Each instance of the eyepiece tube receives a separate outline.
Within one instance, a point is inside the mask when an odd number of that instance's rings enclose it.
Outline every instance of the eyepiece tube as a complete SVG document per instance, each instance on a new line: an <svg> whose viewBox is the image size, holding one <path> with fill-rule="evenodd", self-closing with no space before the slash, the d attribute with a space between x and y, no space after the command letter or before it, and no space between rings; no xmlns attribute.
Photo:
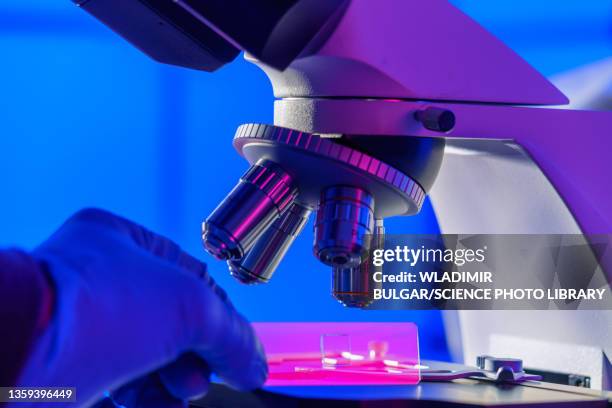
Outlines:
<svg viewBox="0 0 612 408"><path fill-rule="evenodd" d="M264 232L278 219L293 202L297 194L297 188L293 185L293 181L289 174L276 164L267 160L260 160L245 173L235 187L206 220L202 225L202 238L205 249L218 259L226 260L242 258Z"/></svg>
<svg viewBox="0 0 612 408"><path fill-rule="evenodd" d="M347 186L334 186L323 191L320 201L315 226L315 235L314 252L316 257L325 264L342 269L356 267L361 264L370 246L370 242L374 227L374 198L367 192L359 188Z"/></svg>
<svg viewBox="0 0 612 408"><path fill-rule="evenodd" d="M291 245L303 229L311 213L311 209L296 202L292 204L286 212L276 221L272 225L258 240L245 256L240 260L229 260L228 264L231 274L242 283L249 284L266 283L269 281Z"/></svg>

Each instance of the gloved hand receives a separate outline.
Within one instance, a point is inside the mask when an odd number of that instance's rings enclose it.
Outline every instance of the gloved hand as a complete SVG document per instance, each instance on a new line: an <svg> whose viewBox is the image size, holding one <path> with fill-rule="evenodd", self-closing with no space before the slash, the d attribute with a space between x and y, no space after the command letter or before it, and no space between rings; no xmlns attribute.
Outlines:
<svg viewBox="0 0 612 408"><path fill-rule="evenodd" d="M177 245L131 222L100 210L89 209L77 213L31 254L45 266L51 280L55 299L52 317L42 336L38 339L19 380L19 386L75 386L79 406L88 406L103 396L104 390L115 390L115 400L129 408L136 406L183 406L186 400L207 392L210 372L214 373L231 386L245 391L262 385L267 375L267 367L262 349L249 323L233 308L226 295L208 275L204 264L180 250Z"/></svg>

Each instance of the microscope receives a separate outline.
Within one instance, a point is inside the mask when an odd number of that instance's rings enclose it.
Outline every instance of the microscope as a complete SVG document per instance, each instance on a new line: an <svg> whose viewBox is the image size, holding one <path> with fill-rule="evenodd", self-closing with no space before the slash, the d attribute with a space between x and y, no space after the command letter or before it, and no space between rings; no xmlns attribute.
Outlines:
<svg viewBox="0 0 612 408"><path fill-rule="evenodd" d="M237 129L232 144L250 166L231 191L202 224L203 247L216 258L227 262L231 275L248 284L268 282L293 241L302 232L310 216L314 216L314 256L331 269L333 294L344 306L363 307L369 305L374 284L366 257L384 239L384 218L417 214L429 195L443 233L506 234L609 234L612 230L612 195L609 190L612 113L554 108L569 103L564 94L515 53L468 16L444 0L72 0L156 61L211 72L232 61L243 50L246 59L261 68L272 82L275 99L273 124L246 123ZM444 311L444 318L454 358L472 362L477 354L518 354L544 368L558 369L561 363L541 349L565 352L569 343L589 360L575 364L591 374L594 386L605 387L612 354L612 318L604 311ZM610 250L600 260L610 273L612 265Z"/></svg>

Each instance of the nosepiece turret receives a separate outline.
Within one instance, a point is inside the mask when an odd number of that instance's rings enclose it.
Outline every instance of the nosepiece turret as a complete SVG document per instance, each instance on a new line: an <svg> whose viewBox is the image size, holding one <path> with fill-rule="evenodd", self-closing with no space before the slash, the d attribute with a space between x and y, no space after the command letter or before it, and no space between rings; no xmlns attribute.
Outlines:
<svg viewBox="0 0 612 408"><path fill-rule="evenodd" d="M268 125L250 124L240 126L234 139L234 146L252 165L231 192L203 223L202 236L205 249L216 258L227 261L231 275L244 284L268 283L291 245L304 228L312 211L316 211L313 250L315 257L332 268L332 295L347 307L366 307L371 303L376 285L372 276L377 270L369 261L372 249L380 247L383 234L382 219L389 216L417 214L424 200L426 192L439 168L444 143L442 139L417 138L410 140L387 137L385 145L394 147L389 151L373 147L368 136L322 135ZM413 159L411 155L418 155L419 160ZM377 140L385 136L372 136Z"/></svg>

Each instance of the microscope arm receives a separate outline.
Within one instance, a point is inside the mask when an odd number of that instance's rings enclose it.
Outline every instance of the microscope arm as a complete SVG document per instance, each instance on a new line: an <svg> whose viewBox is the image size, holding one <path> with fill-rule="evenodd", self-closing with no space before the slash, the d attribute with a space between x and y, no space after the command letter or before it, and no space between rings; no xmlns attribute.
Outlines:
<svg viewBox="0 0 612 408"><path fill-rule="evenodd" d="M453 107L466 118L451 135L457 137L485 137L499 139L511 139L524 148L555 188L564 201L585 234L609 234L612 230L612 199L609 188L603 180L609 180L612 175L610 159L612 116L609 112L517 107L478 106L463 112L461 107ZM472 116L474 121L467 120L467 115Z"/></svg>

